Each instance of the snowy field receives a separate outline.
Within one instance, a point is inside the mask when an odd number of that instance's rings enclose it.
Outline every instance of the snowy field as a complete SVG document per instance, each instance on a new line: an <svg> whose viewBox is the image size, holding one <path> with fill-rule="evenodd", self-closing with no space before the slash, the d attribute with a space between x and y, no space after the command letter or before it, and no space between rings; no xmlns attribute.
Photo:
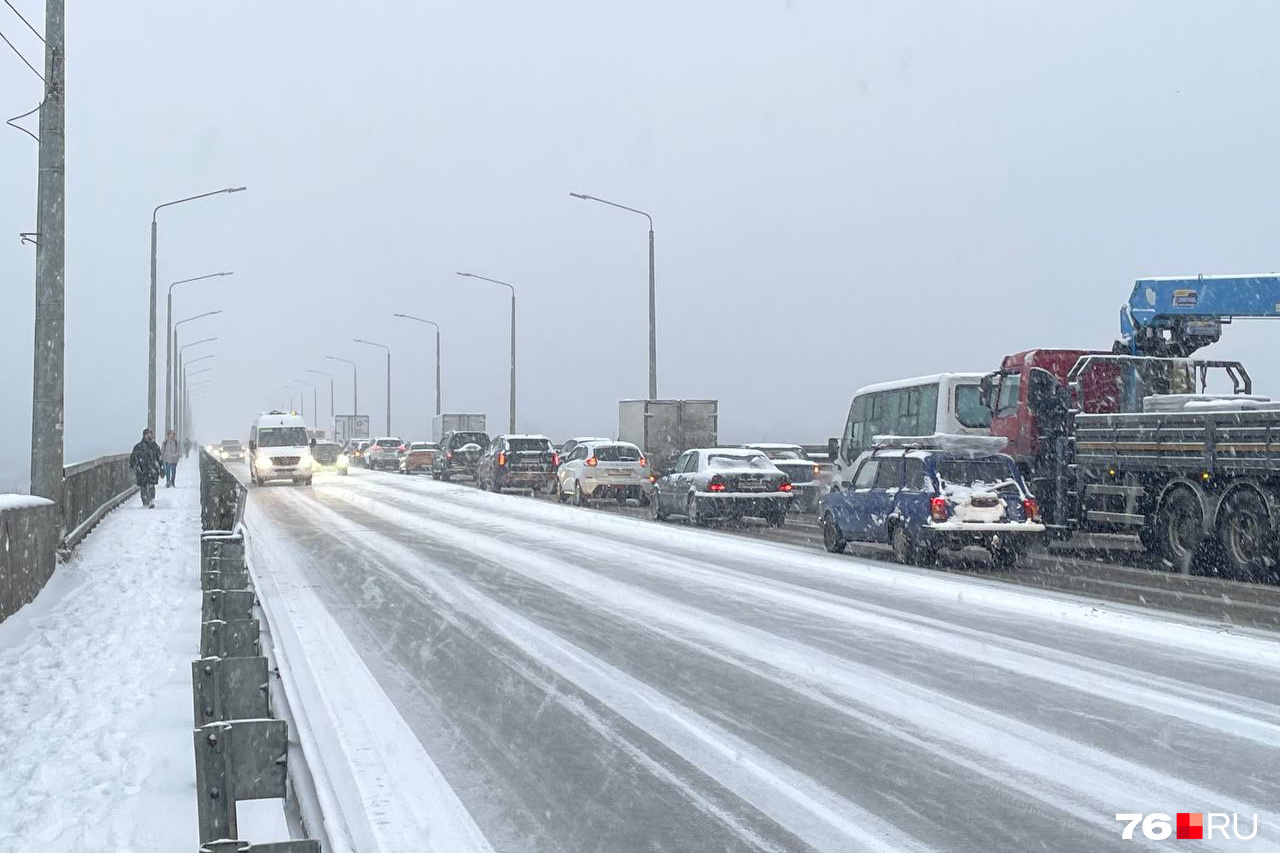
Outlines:
<svg viewBox="0 0 1280 853"><path fill-rule="evenodd" d="M198 486L194 459L180 470L178 488L158 490L155 510L146 510L134 498L109 514L35 600L0 625L0 851L7 853L84 853L109 850L118 853L170 853L197 850L196 795L193 764L191 661L199 656L200 607ZM279 801L264 801L241 807L241 828L257 842L288 838Z"/></svg>
<svg viewBox="0 0 1280 853"><path fill-rule="evenodd" d="M486 851L1094 851L1127 849L1116 812L1257 812L1260 832L1247 849L1280 851L1280 658L1274 638L934 573L870 564L800 548L737 539L412 478L355 471L308 488L254 488L248 517L255 573L285 655L293 703L304 705L312 764L326 780L335 837L360 851L414 849ZM1231 849L1242 842L1204 842L1194 849Z"/></svg>

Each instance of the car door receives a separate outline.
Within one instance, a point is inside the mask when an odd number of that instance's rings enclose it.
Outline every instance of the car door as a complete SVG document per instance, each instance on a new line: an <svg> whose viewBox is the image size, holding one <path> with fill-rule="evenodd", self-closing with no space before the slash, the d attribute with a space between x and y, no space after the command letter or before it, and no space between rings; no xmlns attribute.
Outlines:
<svg viewBox="0 0 1280 853"><path fill-rule="evenodd" d="M585 457L585 446L579 444L571 450L566 460L562 462L557 474L560 482L560 490L566 494L576 494L576 487Z"/></svg>
<svg viewBox="0 0 1280 853"><path fill-rule="evenodd" d="M898 457L881 459L872 488L868 491L865 505L867 514L866 541L888 542L888 520L893 510L896 499L903 486L903 474L904 458Z"/></svg>
<svg viewBox="0 0 1280 853"><path fill-rule="evenodd" d="M868 497L874 484L879 465L879 459L870 458L863 461L852 479L842 491L843 499L838 506L844 511L837 513L837 519L841 531L847 539L864 542L869 521L869 513L867 507Z"/></svg>
<svg viewBox="0 0 1280 853"><path fill-rule="evenodd" d="M660 508L666 511L675 513L682 512L684 507L684 496L687 492L687 488L683 482L684 471L691 461L695 454L691 451L686 451L677 460L671 472L659 478L659 494L661 502Z"/></svg>

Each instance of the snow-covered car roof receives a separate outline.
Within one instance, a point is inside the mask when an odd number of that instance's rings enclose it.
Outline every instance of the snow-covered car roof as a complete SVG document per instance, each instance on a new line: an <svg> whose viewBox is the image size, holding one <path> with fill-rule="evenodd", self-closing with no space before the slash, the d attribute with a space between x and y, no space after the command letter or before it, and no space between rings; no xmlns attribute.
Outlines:
<svg viewBox="0 0 1280 853"><path fill-rule="evenodd" d="M803 450L802 445L791 443L781 443L760 442L745 444L745 448L764 450Z"/></svg>
<svg viewBox="0 0 1280 853"><path fill-rule="evenodd" d="M921 376L905 379L879 383L864 386L855 392L855 396L869 393L928 385L939 384L945 381L979 382L988 374L984 372L961 372L959 373L945 373Z"/></svg>
<svg viewBox="0 0 1280 853"><path fill-rule="evenodd" d="M517 439L540 440L545 440L549 442L550 440L547 436L539 434L508 434L497 436L496 439L503 439L510 440Z"/></svg>
<svg viewBox="0 0 1280 853"><path fill-rule="evenodd" d="M574 437L567 439L564 443L574 442L578 443L603 442L613 441L613 439L600 436L585 436L581 437Z"/></svg>
<svg viewBox="0 0 1280 853"><path fill-rule="evenodd" d="M388 441L392 441L403 442L399 437L393 436L381 436L370 440L375 442Z"/></svg>
<svg viewBox="0 0 1280 853"><path fill-rule="evenodd" d="M708 448L691 448L692 451L702 454L713 454L728 456L739 456L743 458L749 458L764 455L762 451L753 448L739 447L710 447Z"/></svg>

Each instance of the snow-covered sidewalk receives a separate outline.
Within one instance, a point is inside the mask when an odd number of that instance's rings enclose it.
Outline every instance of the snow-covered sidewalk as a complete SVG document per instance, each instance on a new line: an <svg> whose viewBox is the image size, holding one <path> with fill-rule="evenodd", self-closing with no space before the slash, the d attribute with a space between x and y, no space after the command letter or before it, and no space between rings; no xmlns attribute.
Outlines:
<svg viewBox="0 0 1280 853"><path fill-rule="evenodd" d="M194 457L181 465L177 488L158 487L155 509L145 509L135 497L109 514L35 600L0 625L0 849L9 853L81 853L92 850L135 851L196 851L198 847L192 735L191 661L199 655L200 612L198 472ZM255 812L255 842L287 839L278 803L270 803L279 817L274 837L261 837L265 821Z"/></svg>

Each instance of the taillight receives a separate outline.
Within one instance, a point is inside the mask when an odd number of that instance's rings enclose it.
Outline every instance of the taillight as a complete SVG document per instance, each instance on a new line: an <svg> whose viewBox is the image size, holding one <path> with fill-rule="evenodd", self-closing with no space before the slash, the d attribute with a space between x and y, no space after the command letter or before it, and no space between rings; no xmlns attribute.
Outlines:
<svg viewBox="0 0 1280 853"><path fill-rule="evenodd" d="M649 481L651 484L655 484L658 478L657 474L650 474Z"/></svg>
<svg viewBox="0 0 1280 853"><path fill-rule="evenodd" d="M552 452L552 463L554 467L558 467L560 463L559 457L558 453Z"/></svg>
<svg viewBox="0 0 1280 853"><path fill-rule="evenodd" d="M940 522L945 522L948 517L948 501L942 497L932 497L930 503L930 512L932 520Z"/></svg>
<svg viewBox="0 0 1280 853"><path fill-rule="evenodd" d="M1035 498L1027 497L1022 502L1024 517L1026 521L1039 521L1039 516L1038 505Z"/></svg>
<svg viewBox="0 0 1280 853"><path fill-rule="evenodd" d="M497 465L501 467L505 467L506 463L506 456L505 452L500 452L498 455Z"/></svg>
<svg viewBox="0 0 1280 853"><path fill-rule="evenodd" d="M647 466L647 461L643 456L639 458L638 463L639 466L643 467Z"/></svg>
<svg viewBox="0 0 1280 853"><path fill-rule="evenodd" d="M448 451L447 454L447 458L451 460L454 456L454 455L453 451Z"/></svg>
<svg viewBox="0 0 1280 853"><path fill-rule="evenodd" d="M793 491L793 485L789 482L784 482L778 486L778 491L785 492L789 492Z"/></svg>
<svg viewBox="0 0 1280 853"><path fill-rule="evenodd" d="M585 460L585 464L590 467L596 467L598 464L598 459L592 455Z"/></svg>
<svg viewBox="0 0 1280 853"><path fill-rule="evenodd" d="M724 482L714 478L708 485L708 491L713 492L723 492L726 490L726 486Z"/></svg>
<svg viewBox="0 0 1280 853"><path fill-rule="evenodd" d="M812 469L812 474L815 479L820 475L820 468L818 465L814 465Z"/></svg>
<svg viewBox="0 0 1280 853"><path fill-rule="evenodd" d="M405 445L401 445L398 449L398 452L403 453L407 451L407 447Z"/></svg>

